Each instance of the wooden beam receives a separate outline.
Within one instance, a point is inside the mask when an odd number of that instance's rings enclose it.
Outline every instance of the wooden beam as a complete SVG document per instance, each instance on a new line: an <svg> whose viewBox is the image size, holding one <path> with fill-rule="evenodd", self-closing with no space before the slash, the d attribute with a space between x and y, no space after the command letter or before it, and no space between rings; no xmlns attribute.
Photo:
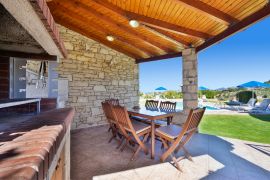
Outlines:
<svg viewBox="0 0 270 180"><path fill-rule="evenodd" d="M175 34L170 33L167 31L151 27L151 28L160 33L170 38L175 40L175 41L179 42L185 46L186 47L190 47L191 45L192 44L188 42L179 37Z"/></svg>
<svg viewBox="0 0 270 180"><path fill-rule="evenodd" d="M200 51L212 45L217 43L242 30L250 26L258 21L263 19L270 15L270 3L267 3L267 5L253 14L239 22L231 26L227 29L216 36L207 40L206 42L196 48L196 51Z"/></svg>
<svg viewBox="0 0 270 180"><path fill-rule="evenodd" d="M181 57L182 56L182 52L177 52L179 53L169 54L164 55L153 57L141 59L136 59L136 63L141 63L153 61L168 59L177 57Z"/></svg>
<svg viewBox="0 0 270 180"><path fill-rule="evenodd" d="M155 29L152 28L145 25L141 25L143 28L160 37L167 40L168 41L176 45L178 47L176 48L184 49L184 45L181 43L172 38L167 36L162 33L161 33Z"/></svg>
<svg viewBox="0 0 270 180"><path fill-rule="evenodd" d="M91 25L89 28L93 29L98 32L102 32L104 33L104 37L105 39L107 35L111 35L115 37L116 38L115 41L119 41L120 42L124 45L126 46L130 46L132 48L138 50L136 51L140 51L144 58L145 57L149 57L154 55L153 49L147 48L149 47L144 47L141 45L138 46L134 45L134 41L130 41L132 40L122 38L118 33L117 36L114 32L108 29L104 29L104 27L103 27L83 16L78 14L68 7L64 8L64 7L60 5L57 5L52 8L51 7L52 13L55 10L57 10L59 14L62 14L62 16L66 15L70 19L75 19L80 20L80 21L83 25L84 23L88 24L92 24Z"/></svg>
<svg viewBox="0 0 270 180"><path fill-rule="evenodd" d="M227 25L238 22L239 20L233 17L228 14L224 13L224 12L217 9L201 1L197 0L172 0L175 2L185 7L190 9L207 16L208 17L214 20Z"/></svg>
<svg viewBox="0 0 270 180"><path fill-rule="evenodd" d="M191 29L181 26L173 24L163 21L145 16L136 14L136 13L129 12L128 15L129 19L134 19L146 25L156 28L179 34L196 37L198 38L205 39L212 37L212 36L206 33Z"/></svg>
<svg viewBox="0 0 270 180"><path fill-rule="evenodd" d="M95 41L99 42L110 48L122 53L132 58L136 59L141 58L141 57L133 52L128 51L130 50L125 50L125 48L121 47L118 45L112 42L110 42L104 39L104 37L102 38L90 32L86 29L85 29L78 27L76 23L69 22L65 19L62 17L54 16L55 20L60 24L72 30L89 38L94 40Z"/></svg>
<svg viewBox="0 0 270 180"><path fill-rule="evenodd" d="M92 0L95 2L108 9L109 9L122 16L124 16L130 20L133 19L139 21L144 24L149 26L154 27L172 32L186 35L191 36L198 37L204 39L210 38L212 36L206 33L191 29L177 25L173 24L163 21L149 17L141 15L131 12L126 11L112 4L105 0Z"/></svg>
<svg viewBox="0 0 270 180"><path fill-rule="evenodd" d="M174 52L169 48L163 45L155 39L152 39L147 36L142 34L138 32L127 24L127 26L123 25L119 23L115 23L115 21L107 15L101 12L100 12L93 8L85 4L75 0L76 1L66 1L59 3L62 5L67 4L71 5L80 10L80 12L85 14L96 18L100 21L114 29L117 29L121 31L130 36L132 36L136 38L146 44L150 46L155 50L156 50L156 54L158 54Z"/></svg>
<svg viewBox="0 0 270 180"><path fill-rule="evenodd" d="M48 54L43 54L27 53L23 52L13 51L0 50L0 56L9 57L28 58L26 59L40 60L57 61L57 56L50 55Z"/></svg>

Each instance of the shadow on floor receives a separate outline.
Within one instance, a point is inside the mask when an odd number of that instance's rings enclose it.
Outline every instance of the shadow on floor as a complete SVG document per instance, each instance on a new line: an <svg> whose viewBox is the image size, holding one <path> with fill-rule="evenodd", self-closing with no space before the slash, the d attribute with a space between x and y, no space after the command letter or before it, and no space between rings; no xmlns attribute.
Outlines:
<svg viewBox="0 0 270 180"><path fill-rule="evenodd" d="M150 159L150 155L147 156L141 152L134 161L129 161L132 154L131 149L126 149L123 153L116 149L117 144L116 140L110 143L107 142L111 135L107 131L108 127L104 126L78 130L72 132L71 141L71 175L72 179L90 179L94 176L99 176L98 179L108 179L108 176L103 178L100 175L115 173L118 180L125 177L129 179L135 174L139 177L161 177L168 178L172 174L176 177L181 177L181 179L245 179L249 178L254 179L270 179L270 166L269 164L270 158L263 153L247 145L243 142L239 140L234 140L203 134L196 134L187 146L187 148L193 157L193 162L186 159L180 162L183 171L182 173L176 170L172 165L167 166L168 163L163 163L161 164L158 157L163 153L160 147L161 146L160 142L157 142L156 149L156 156L155 160ZM171 168L167 170L171 174L165 174L164 167ZM184 154L180 151L177 155L180 156ZM116 178L115 175L111 174L110 178ZM120 171L127 171L124 173L116 173ZM140 168L140 171L136 170L136 168ZM172 172L172 166L174 170Z"/></svg>
<svg viewBox="0 0 270 180"><path fill-rule="evenodd" d="M250 114L249 115L259 120L266 121L270 122L270 114L264 115Z"/></svg>
<svg viewBox="0 0 270 180"><path fill-rule="evenodd" d="M265 154L266 155L270 156L270 145L261 145L257 144L259 145L255 144L246 144L249 146Z"/></svg>

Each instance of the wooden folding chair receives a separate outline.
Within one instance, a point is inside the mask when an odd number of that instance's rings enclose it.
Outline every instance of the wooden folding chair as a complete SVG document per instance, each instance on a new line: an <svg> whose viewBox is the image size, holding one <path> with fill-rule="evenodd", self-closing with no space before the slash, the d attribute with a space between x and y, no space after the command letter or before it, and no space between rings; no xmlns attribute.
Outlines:
<svg viewBox="0 0 270 180"><path fill-rule="evenodd" d="M158 107L159 101L151 100L146 100L145 105L146 108L155 109L159 108Z"/></svg>
<svg viewBox="0 0 270 180"><path fill-rule="evenodd" d="M134 159L140 150L142 149L146 155L148 154L148 150L144 143L150 134L151 130L151 127L143 123L141 123L137 121L131 121L129 117L128 113L125 107L118 106L114 106L112 107L113 111L113 114L118 123L124 137L122 141L122 143L125 141L121 149L122 152L128 144L132 144L135 142L138 146L131 158L131 160L135 160ZM143 137L143 140L140 139L140 137Z"/></svg>
<svg viewBox="0 0 270 180"><path fill-rule="evenodd" d="M164 101L165 102L161 102L159 107L161 110L168 111L175 111L176 107L176 102Z"/></svg>
<svg viewBox="0 0 270 180"><path fill-rule="evenodd" d="M109 98L111 99L105 99L105 102L109 102L110 104L114 106L119 105L119 99Z"/></svg>
<svg viewBox="0 0 270 180"><path fill-rule="evenodd" d="M179 161L185 157L180 157L177 159L174 155L174 153L176 153L181 149L183 149L185 156L186 157L190 160L192 160L191 156L188 152L184 146L191 138L193 134L197 131L198 126L202 118L205 111L205 106L204 108L200 108L196 109L190 111L189 115L186 121L182 127L176 125L172 125L161 127L156 129L156 135L161 139L163 146L167 149L162 155L160 159L163 162L170 156L172 159L175 166L181 171L178 161ZM170 142L170 147L169 145L167 142Z"/></svg>
<svg viewBox="0 0 270 180"><path fill-rule="evenodd" d="M159 101L151 100L146 100L145 104L145 108L148 109L150 109L157 110L158 108ZM151 121L150 121L146 118L141 117L137 116L131 116L131 119L139 121L143 123L150 124L151 124Z"/></svg>
<svg viewBox="0 0 270 180"><path fill-rule="evenodd" d="M112 109L112 105L108 102L104 101L106 102L102 102L102 107L106 118L109 123L110 126L108 130L109 132L111 129L112 133L112 137L109 139L109 143L113 140L111 139L117 138L117 134L119 133L119 129L117 124L118 124L113 115Z"/></svg>
<svg viewBox="0 0 270 180"><path fill-rule="evenodd" d="M176 109L176 102L164 101L165 102L161 102L159 107L160 111L164 111L168 112L175 111ZM170 125L172 121L172 118L174 117L169 117L168 119L164 119L156 121L155 124L158 126L163 126ZM165 123L166 122L168 123Z"/></svg>
<svg viewBox="0 0 270 180"><path fill-rule="evenodd" d="M105 102L106 102L113 106L119 105L119 100L117 99L111 98L109 99L105 99L104 103ZM111 129L112 131L112 129L111 125L108 130L108 133Z"/></svg>

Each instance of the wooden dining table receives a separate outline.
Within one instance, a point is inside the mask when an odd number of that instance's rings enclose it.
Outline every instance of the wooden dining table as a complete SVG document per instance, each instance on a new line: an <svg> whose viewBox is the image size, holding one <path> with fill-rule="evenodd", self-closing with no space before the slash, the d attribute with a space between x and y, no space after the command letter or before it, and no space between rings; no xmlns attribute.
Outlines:
<svg viewBox="0 0 270 180"><path fill-rule="evenodd" d="M155 155L155 122L156 120L167 119L167 125L169 125L173 117L176 113L181 112L181 110L172 110L168 111L157 108L147 108L143 107L139 108L134 108L128 109L128 111L129 115L134 116L145 118L151 121L151 158L154 159Z"/></svg>

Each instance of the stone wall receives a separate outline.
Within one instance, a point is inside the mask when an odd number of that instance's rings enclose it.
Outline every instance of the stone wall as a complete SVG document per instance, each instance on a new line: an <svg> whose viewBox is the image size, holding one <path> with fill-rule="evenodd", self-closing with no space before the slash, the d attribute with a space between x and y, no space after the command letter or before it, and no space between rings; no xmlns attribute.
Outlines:
<svg viewBox="0 0 270 180"><path fill-rule="evenodd" d="M64 42L65 46L68 51L68 59L60 59L58 69L59 77L68 79L69 88L68 91L68 101L65 106L71 106L75 108L76 112L72 128L80 128L107 123L102 110L101 102L107 98L118 98L121 104L131 108L135 105L138 105L139 97L138 66L133 59L126 56L86 37L72 31L61 26L60 31L61 37Z"/></svg>

